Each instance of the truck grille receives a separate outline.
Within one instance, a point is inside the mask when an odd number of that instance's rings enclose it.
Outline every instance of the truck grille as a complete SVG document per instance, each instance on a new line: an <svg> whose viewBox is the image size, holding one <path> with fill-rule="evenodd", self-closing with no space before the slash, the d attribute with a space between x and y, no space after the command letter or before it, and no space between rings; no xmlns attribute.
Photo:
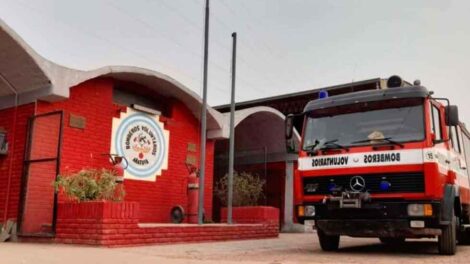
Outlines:
<svg viewBox="0 0 470 264"><path fill-rule="evenodd" d="M422 172L415 173L377 174L360 174L336 176L325 176L305 177L303 180L304 195L308 195L331 194L331 187L342 187L342 190L351 190L350 183L351 178L355 176L360 176L364 178L365 182L365 190L371 193L410 193L423 192L425 191L424 176ZM381 189L381 182L386 182L390 183L389 188L386 190Z"/></svg>

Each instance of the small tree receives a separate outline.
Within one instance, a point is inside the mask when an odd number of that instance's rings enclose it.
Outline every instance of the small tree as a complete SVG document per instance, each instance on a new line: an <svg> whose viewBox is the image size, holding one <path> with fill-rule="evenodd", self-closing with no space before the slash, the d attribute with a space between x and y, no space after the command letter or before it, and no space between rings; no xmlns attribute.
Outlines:
<svg viewBox="0 0 470 264"><path fill-rule="evenodd" d="M248 206L257 205L259 200L264 197L263 190L266 181L262 179L257 175L255 175L245 172L238 173L234 171L233 180L233 206ZM228 174L227 174L216 183L215 192L217 196L220 200L223 206L227 206L228 184Z"/></svg>
<svg viewBox="0 0 470 264"><path fill-rule="evenodd" d="M116 174L112 171L104 169L100 170L92 169L85 169L76 173L65 175L59 175L58 179L53 183L57 191L62 190L68 198L82 202L83 201L109 200L110 201L121 201L125 194L123 185L116 183Z"/></svg>

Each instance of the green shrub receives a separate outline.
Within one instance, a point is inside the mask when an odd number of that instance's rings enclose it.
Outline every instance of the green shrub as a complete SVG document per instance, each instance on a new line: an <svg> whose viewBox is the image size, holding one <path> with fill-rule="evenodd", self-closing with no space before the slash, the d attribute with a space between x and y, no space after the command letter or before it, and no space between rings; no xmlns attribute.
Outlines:
<svg viewBox="0 0 470 264"><path fill-rule="evenodd" d="M106 169L99 170L93 169L85 169L87 170L82 170L76 173L65 175L59 175L57 180L53 183L57 191L62 190L68 198L79 201L95 201L100 200L117 201L121 201L125 194L123 184L116 183L116 176L114 172Z"/></svg>
<svg viewBox="0 0 470 264"><path fill-rule="evenodd" d="M245 172L238 173L234 171L233 180L233 206L249 206L258 205L259 200L264 197L263 190L266 181L262 179L257 175L255 175ZM215 193L220 200L223 206L227 206L228 184L228 174L217 181L215 188Z"/></svg>

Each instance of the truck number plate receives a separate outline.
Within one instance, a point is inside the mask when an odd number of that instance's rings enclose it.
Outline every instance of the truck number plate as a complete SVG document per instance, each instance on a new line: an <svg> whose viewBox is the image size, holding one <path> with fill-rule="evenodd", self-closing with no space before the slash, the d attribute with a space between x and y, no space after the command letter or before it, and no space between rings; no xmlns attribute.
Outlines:
<svg viewBox="0 0 470 264"><path fill-rule="evenodd" d="M361 208L361 203L360 199L344 199L344 198L340 200L340 208Z"/></svg>

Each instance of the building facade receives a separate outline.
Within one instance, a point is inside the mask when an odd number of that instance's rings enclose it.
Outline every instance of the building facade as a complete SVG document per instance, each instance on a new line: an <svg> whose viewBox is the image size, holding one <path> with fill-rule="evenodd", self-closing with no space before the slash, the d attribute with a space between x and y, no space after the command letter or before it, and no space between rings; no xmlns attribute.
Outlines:
<svg viewBox="0 0 470 264"><path fill-rule="evenodd" d="M143 223L169 223L171 209L177 205L187 211L190 198L188 194L188 165L198 167L200 159L200 132L201 98L191 90L169 76L147 69L125 66L108 66L89 71L80 71L58 65L40 56L0 19L0 224L10 220L17 223L21 235L43 235L54 234L58 204L67 200L66 196L56 192L53 183L59 175L65 175L89 168L93 169L112 168L108 155L117 155L126 157L127 166L124 172L125 201L138 203L140 208L136 217ZM284 139L284 120L286 114L301 112L307 101L318 97L318 89L299 93L262 99L237 104L235 116L235 170L253 173L265 179L264 195L259 204L279 208L281 227L287 231L293 229L293 180L297 157L296 150L299 145L299 132L291 143ZM224 221L222 216L223 206L213 192L215 183L227 173L229 122L228 105L214 108L208 107L206 167L204 213L207 221ZM331 94L348 92L354 90L377 89L382 83L381 78L367 81L326 88ZM297 120L297 131L301 131L301 120Z"/></svg>
<svg viewBox="0 0 470 264"><path fill-rule="evenodd" d="M17 222L20 234L51 234L54 228L57 204L66 199L63 195L56 195L53 183L58 175L65 175L89 168L112 168L108 154L117 154L127 157L127 167L124 173L125 201L140 203L140 222L170 222L171 207L180 206L185 210L188 203L188 164L199 166L200 120L201 99L189 89L166 75L141 68L121 66L110 66L91 71L80 71L66 68L53 63L36 54L19 36L0 20L0 132L3 138L0 159L0 215L4 224L8 219ZM215 139L222 136L223 116L209 107L208 111L208 129L204 210L206 219L212 219L213 156Z"/></svg>

